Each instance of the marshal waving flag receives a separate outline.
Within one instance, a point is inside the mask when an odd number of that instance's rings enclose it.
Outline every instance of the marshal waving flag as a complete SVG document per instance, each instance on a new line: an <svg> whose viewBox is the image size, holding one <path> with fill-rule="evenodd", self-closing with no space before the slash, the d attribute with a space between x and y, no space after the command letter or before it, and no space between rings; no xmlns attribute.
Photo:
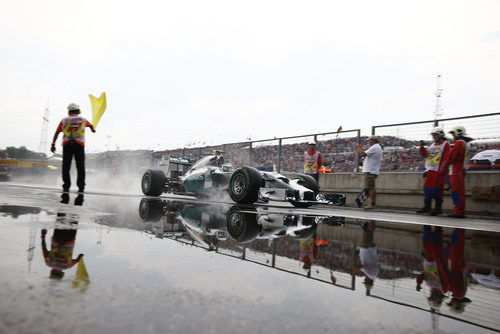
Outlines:
<svg viewBox="0 0 500 334"><path fill-rule="evenodd" d="M104 91L100 96L101 97L97 98L89 93L89 96L91 103L93 118L93 125L95 129L97 125L106 108L106 96Z"/></svg>

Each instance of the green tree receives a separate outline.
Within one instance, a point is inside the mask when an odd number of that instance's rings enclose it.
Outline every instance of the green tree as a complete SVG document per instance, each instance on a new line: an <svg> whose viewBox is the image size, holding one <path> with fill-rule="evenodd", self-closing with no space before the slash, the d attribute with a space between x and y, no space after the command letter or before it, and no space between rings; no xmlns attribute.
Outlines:
<svg viewBox="0 0 500 334"><path fill-rule="evenodd" d="M47 158L46 154L42 153L38 153L30 150L28 149L24 146L18 147L10 146L5 149L1 150L0 151L0 157L2 158L6 157L6 154L9 158L16 159L45 159Z"/></svg>

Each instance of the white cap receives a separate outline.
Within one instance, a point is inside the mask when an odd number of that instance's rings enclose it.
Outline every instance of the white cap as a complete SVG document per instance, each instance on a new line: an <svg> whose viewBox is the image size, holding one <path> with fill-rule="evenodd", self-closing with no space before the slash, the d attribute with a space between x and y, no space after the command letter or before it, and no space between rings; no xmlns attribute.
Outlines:
<svg viewBox="0 0 500 334"><path fill-rule="evenodd" d="M67 108L69 112L70 111L73 111L80 110L80 107L75 103L70 103Z"/></svg>

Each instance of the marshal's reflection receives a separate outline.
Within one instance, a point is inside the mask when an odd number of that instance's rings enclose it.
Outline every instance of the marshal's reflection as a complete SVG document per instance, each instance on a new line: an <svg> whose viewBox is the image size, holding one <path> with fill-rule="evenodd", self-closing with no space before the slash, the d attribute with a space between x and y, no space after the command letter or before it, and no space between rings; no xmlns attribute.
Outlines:
<svg viewBox="0 0 500 334"><path fill-rule="evenodd" d="M146 231L160 238L168 238L178 242L239 259L350 290L355 290L359 285L369 298L375 298L428 313L433 328L438 328L438 317L445 317L496 330L500 330L500 323L498 319L500 281L498 277L499 269L499 235L477 231L469 231L447 228L357 220L341 217L272 212L271 208L218 205L203 205L143 198L139 206L139 215L144 222ZM498 315L484 318L483 313Z"/></svg>
<svg viewBox="0 0 500 334"><path fill-rule="evenodd" d="M80 254L75 258L73 258L73 252L75 245L79 216L75 213L58 212L56 219L56 227L53 232L50 241L50 249L48 249L46 241L47 230L42 228L41 235L41 243L44 260L47 266L51 268L49 277L53 279L63 279L65 271L78 264L77 270L73 284L76 287L80 286L85 287L89 282L88 275L83 260L84 255ZM74 205L78 206L82 206L84 199L83 194L78 194L74 201ZM61 203L68 204L71 198L68 193L61 194Z"/></svg>

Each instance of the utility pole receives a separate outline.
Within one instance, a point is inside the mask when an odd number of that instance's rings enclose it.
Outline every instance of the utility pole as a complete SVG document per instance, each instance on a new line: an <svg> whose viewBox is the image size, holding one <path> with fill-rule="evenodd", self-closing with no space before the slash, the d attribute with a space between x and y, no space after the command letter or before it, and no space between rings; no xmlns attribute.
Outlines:
<svg viewBox="0 0 500 334"><path fill-rule="evenodd" d="M441 81L442 75L440 72L437 76L437 83L435 95L436 97L435 108L434 113L435 119L434 126L438 126L438 122L437 119L438 117L443 115L443 110L442 106L441 99L443 93L443 89L441 87Z"/></svg>
<svg viewBox="0 0 500 334"><path fill-rule="evenodd" d="M29 246L27 251L28 269L28 273L30 273L32 263L34 255L34 251L36 247L36 233L37 225L39 217L37 216L36 221L34 217L31 218L30 230L29 235Z"/></svg>
<svg viewBox="0 0 500 334"><path fill-rule="evenodd" d="M46 148L47 139L47 135L49 120L49 114L50 116L49 107L49 101L47 98L47 105L44 110L44 114L42 120L42 125L40 139L38 151L41 153L43 153L47 152L47 146Z"/></svg>

